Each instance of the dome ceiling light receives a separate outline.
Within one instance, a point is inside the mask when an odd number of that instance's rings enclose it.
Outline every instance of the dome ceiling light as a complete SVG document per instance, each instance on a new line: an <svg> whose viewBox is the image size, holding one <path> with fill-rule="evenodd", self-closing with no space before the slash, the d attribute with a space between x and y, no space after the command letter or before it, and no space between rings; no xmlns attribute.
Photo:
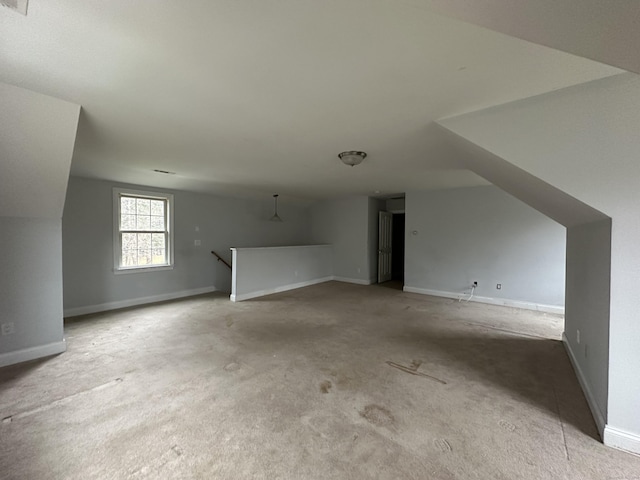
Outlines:
<svg viewBox="0 0 640 480"><path fill-rule="evenodd" d="M359 164L366 158L367 154L361 151L346 151L339 154L338 156L343 163L352 167Z"/></svg>

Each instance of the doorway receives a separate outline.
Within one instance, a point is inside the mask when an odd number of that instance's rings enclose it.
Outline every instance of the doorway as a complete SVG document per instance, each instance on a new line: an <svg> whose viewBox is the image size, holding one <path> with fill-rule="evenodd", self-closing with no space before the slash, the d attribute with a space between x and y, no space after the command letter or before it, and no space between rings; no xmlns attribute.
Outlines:
<svg viewBox="0 0 640 480"><path fill-rule="evenodd" d="M379 211L379 216L378 269L378 283L393 283L396 287L402 289L404 281L405 234L405 213L393 213L386 211Z"/></svg>
<svg viewBox="0 0 640 480"><path fill-rule="evenodd" d="M393 213L392 230L392 280L401 282L404 285L404 268L405 246L405 213Z"/></svg>

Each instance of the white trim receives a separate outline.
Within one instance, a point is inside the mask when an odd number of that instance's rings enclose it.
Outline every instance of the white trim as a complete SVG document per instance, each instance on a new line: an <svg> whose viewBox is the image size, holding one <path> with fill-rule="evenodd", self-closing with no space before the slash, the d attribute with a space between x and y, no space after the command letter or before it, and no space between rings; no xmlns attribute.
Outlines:
<svg viewBox="0 0 640 480"><path fill-rule="evenodd" d="M334 276L330 279L341 282L357 284L362 285L370 285L374 283L370 280L352 278L344 277Z"/></svg>
<svg viewBox="0 0 640 480"><path fill-rule="evenodd" d="M117 275L126 274L145 273L161 271L172 270L174 269L173 265L157 265L155 266L133 267L129 267L118 269L114 269L113 273Z"/></svg>
<svg viewBox="0 0 640 480"><path fill-rule="evenodd" d="M237 302L273 294L291 290L329 281L333 280L333 277L329 276L297 283L293 284L289 284L272 288L241 294L231 294L229 299L233 302Z"/></svg>
<svg viewBox="0 0 640 480"><path fill-rule="evenodd" d="M101 304L84 306L66 309L64 311L64 318L118 309L175 299L214 292L218 290L214 287L205 287L201 288L151 296L143 297L120 301L110 302Z"/></svg>
<svg viewBox="0 0 640 480"><path fill-rule="evenodd" d="M604 438L605 423L605 417L597 403L586 378L582 371L572 350L564 331L562 337L562 341L566 350L581 387L584 393L601 438Z"/></svg>
<svg viewBox="0 0 640 480"><path fill-rule="evenodd" d="M605 427L603 437L605 445L632 453L640 455L640 437L639 435L606 425Z"/></svg>
<svg viewBox="0 0 640 480"><path fill-rule="evenodd" d="M47 344L18 350L11 352L0 354L0 367L3 367L32 360L59 354L66 351L66 342L64 337L62 341Z"/></svg>
<svg viewBox="0 0 640 480"><path fill-rule="evenodd" d="M516 300L488 297L474 296L469 301L474 302L510 307L518 308L555 314L564 314L565 309L561 306L548 305ZM404 292L421 294L455 299L466 298L468 294L427 289L408 286L404 286L403 289Z"/></svg>
<svg viewBox="0 0 640 480"><path fill-rule="evenodd" d="M231 247L230 250L233 251L242 251L265 250L289 249L294 248L312 248L332 246L331 244L314 244L310 245L296 245L284 246L262 247Z"/></svg>

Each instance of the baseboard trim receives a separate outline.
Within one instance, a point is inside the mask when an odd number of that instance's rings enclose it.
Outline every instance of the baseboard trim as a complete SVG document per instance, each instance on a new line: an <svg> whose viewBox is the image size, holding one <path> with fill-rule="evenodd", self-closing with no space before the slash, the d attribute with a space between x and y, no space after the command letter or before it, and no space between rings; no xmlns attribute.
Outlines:
<svg viewBox="0 0 640 480"><path fill-rule="evenodd" d="M164 301L198 295L217 291L216 287L205 287L200 288L151 296L137 298L126 300L86 306L64 309L64 318L95 313L129 307Z"/></svg>
<svg viewBox="0 0 640 480"><path fill-rule="evenodd" d="M472 302L518 308L555 314L564 314L564 307L534 303L516 300L488 297L474 296L469 300ZM404 286L403 291L410 293L414 293L442 297L456 299L466 299L467 295L459 293L420 288L408 286Z"/></svg>
<svg viewBox="0 0 640 480"><path fill-rule="evenodd" d="M362 285L370 285L374 283L373 281L365 279L347 278L349 277L332 276L332 280L346 283L350 283Z"/></svg>
<svg viewBox="0 0 640 480"><path fill-rule="evenodd" d="M329 276L297 283L284 285L252 292L240 294L231 294L229 299L233 302L237 302L283 292L317 284L333 280L333 277Z"/></svg>
<svg viewBox="0 0 640 480"><path fill-rule="evenodd" d="M3 367L15 364L46 357L62 353L66 351L66 342L64 338L62 341L28 348L0 354L0 367Z"/></svg>
<svg viewBox="0 0 640 480"><path fill-rule="evenodd" d="M629 432L607 425L604 429L603 439L605 445L632 453L640 456L640 436L636 434Z"/></svg>
<svg viewBox="0 0 640 480"><path fill-rule="evenodd" d="M606 422L604 415L597 403L585 376L582 371L572 350L569 342L564 332L562 333L562 342L564 346L577 377L580 385L583 391L600 435L604 440L604 434Z"/></svg>

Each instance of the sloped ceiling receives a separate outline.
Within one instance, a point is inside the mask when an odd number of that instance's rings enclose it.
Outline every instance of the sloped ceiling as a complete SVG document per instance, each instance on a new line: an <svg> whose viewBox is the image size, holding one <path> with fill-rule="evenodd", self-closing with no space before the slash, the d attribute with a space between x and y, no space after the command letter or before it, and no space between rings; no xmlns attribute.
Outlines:
<svg viewBox="0 0 640 480"><path fill-rule="evenodd" d="M464 161L472 170L488 180L493 184L564 226L569 227L599 221L609 217L583 202L487 150L455 133L455 128L448 130L445 125L443 132L443 136L448 139L451 149L456 152L456 156Z"/></svg>
<svg viewBox="0 0 640 480"><path fill-rule="evenodd" d="M62 218L64 204L78 122L80 107L60 100L12 86L0 83L0 190L0 217Z"/></svg>
<svg viewBox="0 0 640 480"><path fill-rule="evenodd" d="M432 121L619 73L618 69L446 17L415 1L359 0L296 1L218 0L179 2L112 0L31 0L27 17L0 8L0 81L37 91L83 106L71 174L155 186L237 195L268 195L272 193L311 199L350 194L386 194L415 189L456 187L486 183L458 163ZM370 154L362 165L352 168L340 164L337 153L355 148ZM155 173L154 168L177 173L169 176Z"/></svg>
<svg viewBox="0 0 640 480"><path fill-rule="evenodd" d="M640 42L640 3L636 0L534 0L412 0L415 5L436 11L519 38L611 65L640 74L640 58L637 53Z"/></svg>

